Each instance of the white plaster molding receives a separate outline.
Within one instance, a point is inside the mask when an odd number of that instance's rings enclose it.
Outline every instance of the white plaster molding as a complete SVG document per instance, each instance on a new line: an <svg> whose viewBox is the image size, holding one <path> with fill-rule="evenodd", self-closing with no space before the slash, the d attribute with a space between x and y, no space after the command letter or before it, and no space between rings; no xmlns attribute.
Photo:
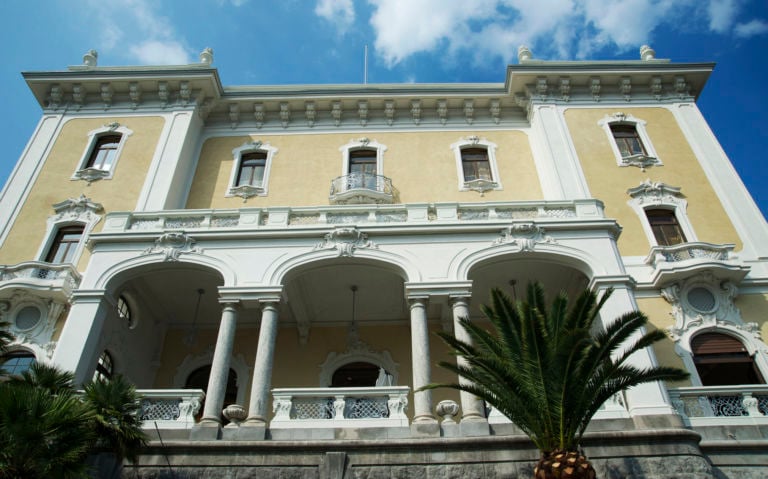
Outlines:
<svg viewBox="0 0 768 479"><path fill-rule="evenodd" d="M473 135L461 139L450 146L454 153L457 171L458 183L458 187L459 191L478 191L483 195L485 191L495 190L499 190L503 189L499 174L496 156L497 145L484 138ZM492 177L491 180L479 179L468 181L464 179L463 167L461 151L466 148L478 148L485 149L487 154Z"/></svg>
<svg viewBox="0 0 768 479"><path fill-rule="evenodd" d="M4 310L2 317L10 323L10 332L17 338L10 344L35 349L35 356L50 359L54 345L51 341L54 333L57 320L67 308L67 303L41 297L34 292L24 289L16 289L11 296L0 302L0 309ZM26 308L32 308L38 312L39 316L36 322L32 324L23 324L19 322L19 313Z"/></svg>
<svg viewBox="0 0 768 479"><path fill-rule="evenodd" d="M128 137L132 135L133 131L122 125L116 122L114 122L88 132L88 138L87 145L83 153L76 169L71 179L76 180L84 180L90 183L97 180L104 179L112 179L123 149ZM103 170L98 168L86 167L98 139L102 136L115 133L121 135L113 162L108 170Z"/></svg>
<svg viewBox="0 0 768 479"><path fill-rule="evenodd" d="M528 252L533 251L537 243L555 243L556 241L550 236L545 233L545 229L533 223L515 223L500 231L501 236L492 242L495 245L510 244L519 246L521 252Z"/></svg>
<svg viewBox="0 0 768 479"><path fill-rule="evenodd" d="M368 235L353 227L336 228L325 235L323 241L316 245L314 249L337 249L339 257L352 257L357 249L362 248L377 248L378 246L368 239Z"/></svg>
<svg viewBox="0 0 768 479"><path fill-rule="evenodd" d="M645 209L654 208L668 209L674 212L676 219L686 237L687 242L694 242L698 240L687 213L687 202L681 192L681 188L668 185L662 182L652 182L649 178L639 184L639 186L628 189L627 192L632 199L627 202L639 217L643 229L651 246L659 246L646 215Z"/></svg>
<svg viewBox="0 0 768 479"><path fill-rule="evenodd" d="M356 140L352 140L338 149L342 152L342 163L341 176L349 175L349 157L351 151L362 149L368 149L376 152L376 175L383 175L384 152L387 151L387 146L379 143L366 137L362 137Z"/></svg>
<svg viewBox="0 0 768 479"><path fill-rule="evenodd" d="M267 143L257 140L251 142L247 142L240 146L232 150L233 158L233 165L230 177L228 190L225 196L229 197L236 196L242 197L245 203L249 197L256 196L267 196L268 192L269 176L271 169L271 164L278 149ZM257 152L267 153L263 175L260 184L235 186L237 179L243 155Z"/></svg>
<svg viewBox="0 0 768 479"><path fill-rule="evenodd" d="M655 166L659 166L664 165L655 150L646 130L646 122L631 115L621 112L617 112L611 115L607 115L598 121L598 125L602 127L609 139L609 143L616 158L617 165L622 167L631 166L639 167L644 172L646 167ZM634 126L646 153L645 155L634 155L627 157L623 157L617 145L612 131L611 130L611 125L623 125Z"/></svg>
<svg viewBox="0 0 768 479"><path fill-rule="evenodd" d="M164 261L176 262L182 253L198 253L201 251L195 245L196 241L182 232L170 232L162 235L156 240L154 246L148 248L143 251L141 255L147 255L161 252L164 256Z"/></svg>

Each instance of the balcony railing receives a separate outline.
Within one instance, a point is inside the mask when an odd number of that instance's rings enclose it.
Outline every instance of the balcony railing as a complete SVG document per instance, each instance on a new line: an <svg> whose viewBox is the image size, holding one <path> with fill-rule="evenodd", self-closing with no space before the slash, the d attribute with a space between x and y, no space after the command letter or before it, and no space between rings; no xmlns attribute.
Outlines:
<svg viewBox="0 0 768 479"><path fill-rule="evenodd" d="M274 417L270 424L271 428L350 427L389 427L408 426L408 419L405 413L408 402L407 396L409 388L405 386L391 387L331 388L307 388L273 389L273 407Z"/></svg>
<svg viewBox="0 0 768 479"><path fill-rule="evenodd" d="M391 179L382 175L378 175L358 172L338 177L332 181L329 199L332 203L341 204L369 204L392 203L394 199L394 193Z"/></svg>
<svg viewBox="0 0 768 479"><path fill-rule="evenodd" d="M690 425L719 425L737 422L759 422L763 424L768 424L768 385L753 385L749 386L730 386L686 387L669 390L670 397L674 406L685 422Z"/></svg>
<svg viewBox="0 0 768 479"><path fill-rule="evenodd" d="M699 242L691 242L668 246L654 246L645 261L649 265L655 268L664 263L672 263L692 260L728 261L735 245L731 244L722 245Z"/></svg>
<svg viewBox="0 0 768 479"><path fill-rule="evenodd" d="M0 287L27 287L38 288L42 286L51 291L62 291L67 297L79 285L81 277L73 265L68 263L62 264L55 264L37 261L31 261L12 265L0 265Z"/></svg>
<svg viewBox="0 0 768 479"><path fill-rule="evenodd" d="M426 224L505 223L516 221L576 221L604 219L603 205L599 200L585 199L570 201L534 201L467 203L424 203L380 205L334 205L310 207L282 207L225 209L217 210L169 210L161 212L117 212L108 214L102 233L92 234L91 239L97 241L102 234L129 232L198 231L223 231L239 229L281 228L288 227L305 228L314 226L325 228L330 225L359 224L404 224L415 225Z"/></svg>
<svg viewBox="0 0 768 479"><path fill-rule="evenodd" d="M190 429L195 423L195 417L200 410L205 394L202 390L188 389L168 390L138 390L137 392L142 396L141 407L139 414L144 428L177 429Z"/></svg>
<svg viewBox="0 0 768 479"><path fill-rule="evenodd" d="M611 399L603 403L593 417L594 420L629 418L629 414L626 408L625 401L623 393L614 395ZM486 411L489 424L500 424L511 423L511 421L499 411L495 408L486 403Z"/></svg>

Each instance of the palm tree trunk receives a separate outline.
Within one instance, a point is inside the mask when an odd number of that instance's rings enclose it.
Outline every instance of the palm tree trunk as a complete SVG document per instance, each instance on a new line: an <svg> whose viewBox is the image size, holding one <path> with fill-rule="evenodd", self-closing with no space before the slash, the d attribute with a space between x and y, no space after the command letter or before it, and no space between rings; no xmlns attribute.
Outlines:
<svg viewBox="0 0 768 479"><path fill-rule="evenodd" d="M534 479L596 479L596 473L593 467L585 456L576 451L555 450L550 452L543 452L542 456L534 470Z"/></svg>

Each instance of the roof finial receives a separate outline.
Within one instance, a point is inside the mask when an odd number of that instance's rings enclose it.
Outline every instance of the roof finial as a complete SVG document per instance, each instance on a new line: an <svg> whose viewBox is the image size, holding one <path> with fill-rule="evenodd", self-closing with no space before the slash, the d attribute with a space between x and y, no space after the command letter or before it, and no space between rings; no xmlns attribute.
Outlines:
<svg viewBox="0 0 768 479"><path fill-rule="evenodd" d="M199 56L200 62L201 63L205 65L211 65L213 61L213 49L209 47L205 47L201 52Z"/></svg>
<svg viewBox="0 0 768 479"><path fill-rule="evenodd" d="M518 61L521 63L532 59L532 53L530 49L525 45L520 45L518 49Z"/></svg>
<svg viewBox="0 0 768 479"><path fill-rule="evenodd" d="M654 60L656 56L656 53L654 49L653 49L648 45L644 45L640 47L640 54L641 60L645 61Z"/></svg>
<svg viewBox="0 0 768 479"><path fill-rule="evenodd" d="M96 50L90 49L83 57L83 65L90 67L97 67L97 62L98 54Z"/></svg>

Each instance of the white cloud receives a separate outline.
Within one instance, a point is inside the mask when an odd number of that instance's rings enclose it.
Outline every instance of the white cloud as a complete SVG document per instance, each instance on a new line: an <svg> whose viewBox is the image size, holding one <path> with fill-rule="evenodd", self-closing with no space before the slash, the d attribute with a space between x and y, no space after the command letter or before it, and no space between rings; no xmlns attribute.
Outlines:
<svg viewBox="0 0 768 479"><path fill-rule="evenodd" d="M179 36L169 18L159 13L157 4L149 0L122 0L120 15L103 15L103 0L86 0L84 10L94 17L90 22L99 39L95 48L103 53L118 53L129 56L130 60L143 64L190 64L190 53L183 38ZM231 0L233 4L242 4L245 0Z"/></svg>
<svg viewBox="0 0 768 479"><path fill-rule="evenodd" d="M314 10L315 14L335 24L342 33L353 24L355 17L355 12L352 0L318 0L317 4Z"/></svg>
<svg viewBox="0 0 768 479"><path fill-rule="evenodd" d="M709 26L712 31L719 33L725 33L730 30L738 13L740 5L739 0L709 0L707 7L707 13L709 17Z"/></svg>
<svg viewBox="0 0 768 479"><path fill-rule="evenodd" d="M734 32L737 37L746 38L757 35L765 34L768 33L768 22L758 19L754 19L746 23L741 23L737 24L734 28Z"/></svg>
<svg viewBox="0 0 768 479"><path fill-rule="evenodd" d="M619 51L636 50L643 44L652 42L654 31L665 25L677 29L681 21L686 23L686 27L696 29L696 19L707 21L710 31L745 36L762 33L766 23L759 20L733 26L747 0L709 0L703 7L698 0L539 0L534 3L526 0L367 0L374 7L370 22L374 31L376 52L390 67L417 53L443 50L447 54L460 54L464 59L468 56L475 61L481 61L491 56L500 56L508 61L513 59L520 43L531 47L536 58L584 58L603 48L612 47Z"/></svg>
<svg viewBox="0 0 768 479"><path fill-rule="evenodd" d="M130 47L130 52L141 64L156 65L176 65L189 63L188 53L182 45L173 41L167 41L149 40Z"/></svg>

